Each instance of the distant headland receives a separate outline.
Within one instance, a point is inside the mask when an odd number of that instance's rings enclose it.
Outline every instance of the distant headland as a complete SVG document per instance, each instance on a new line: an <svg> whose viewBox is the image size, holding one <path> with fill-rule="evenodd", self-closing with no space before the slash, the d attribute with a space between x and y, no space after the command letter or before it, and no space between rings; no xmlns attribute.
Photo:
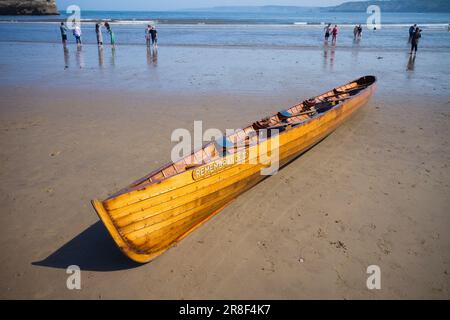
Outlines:
<svg viewBox="0 0 450 320"><path fill-rule="evenodd" d="M433 12L446 13L450 13L450 1L446 0L393 0L383 1L377 0L379 1L360 1L346 2L338 6L323 8L328 11L339 12L348 12L365 11L369 5L377 5L385 12L412 12L429 13Z"/></svg>
<svg viewBox="0 0 450 320"><path fill-rule="evenodd" d="M0 15L59 15L55 0L2 0L0 3Z"/></svg>
<svg viewBox="0 0 450 320"><path fill-rule="evenodd" d="M200 9L191 9L194 11L198 10L213 11L226 11L231 12L238 11L274 13L279 12L289 12L293 13L298 12L312 11L331 12L357 12L366 11L369 5L376 5L380 6L381 10L385 12L406 12L429 13L450 13L450 0L374 0L372 1L354 1L342 3L341 5L326 7L310 7L273 5L263 6L225 6Z"/></svg>

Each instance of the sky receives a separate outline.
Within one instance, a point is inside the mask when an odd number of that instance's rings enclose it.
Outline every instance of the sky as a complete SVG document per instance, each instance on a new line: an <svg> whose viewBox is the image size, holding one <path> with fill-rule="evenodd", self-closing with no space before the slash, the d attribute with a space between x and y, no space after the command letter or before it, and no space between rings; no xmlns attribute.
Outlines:
<svg viewBox="0 0 450 320"><path fill-rule="evenodd" d="M276 5L314 6L330 6L339 4L345 2L344 0L130 0L126 1L120 0L56 0L56 2L60 11L65 10L69 5L74 4L79 5L81 9L88 10L150 10L170 10L196 8L206 8L218 6L234 6L239 5L243 6Z"/></svg>

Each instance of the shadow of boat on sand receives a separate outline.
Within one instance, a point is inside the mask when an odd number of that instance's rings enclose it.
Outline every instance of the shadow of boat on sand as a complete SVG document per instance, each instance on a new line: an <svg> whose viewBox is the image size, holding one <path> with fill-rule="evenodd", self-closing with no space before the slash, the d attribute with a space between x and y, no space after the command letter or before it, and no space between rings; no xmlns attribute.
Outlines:
<svg viewBox="0 0 450 320"><path fill-rule="evenodd" d="M124 256L117 247L105 228L99 220L85 230L42 261L33 262L32 265L65 269L71 265L75 265L79 266L81 270L90 271L98 271L102 272L123 270L135 268L144 265L136 263Z"/></svg>
<svg viewBox="0 0 450 320"><path fill-rule="evenodd" d="M94 271L105 272L131 269L147 265L132 261L123 254L116 245L101 221L99 221L89 227L81 233L42 261L33 262L31 265L64 269L71 265L75 265L79 266L81 270L88 271ZM328 135L295 157L292 161L294 161L315 146L324 140ZM279 167L280 171L289 164L287 163Z"/></svg>

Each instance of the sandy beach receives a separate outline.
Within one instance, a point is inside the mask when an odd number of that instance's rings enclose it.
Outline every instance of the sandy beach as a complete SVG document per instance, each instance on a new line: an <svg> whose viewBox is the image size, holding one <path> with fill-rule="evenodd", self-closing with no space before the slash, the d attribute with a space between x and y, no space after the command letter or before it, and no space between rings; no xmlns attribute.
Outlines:
<svg viewBox="0 0 450 320"><path fill-rule="evenodd" d="M85 45L81 52L71 45L66 53L58 44L33 44L9 42L0 44L0 160L1 166L0 255L0 298L51 299L333 299L450 299L450 169L450 65L450 52L444 50L419 52L414 61L404 50L363 50L348 48L294 49L161 46L156 55L142 46L119 46L114 52L107 46L100 52L95 45ZM178 127L192 129L194 120L202 120L205 128L237 128L368 73L378 76L378 91L368 105L326 139L282 170L241 196L223 211L177 245L151 263L139 265L128 260L117 248L90 205L91 198L104 198L170 160L171 132ZM68 290L66 268L70 265L79 265L82 271L82 290ZM381 267L381 290L368 290L366 269L370 264Z"/></svg>

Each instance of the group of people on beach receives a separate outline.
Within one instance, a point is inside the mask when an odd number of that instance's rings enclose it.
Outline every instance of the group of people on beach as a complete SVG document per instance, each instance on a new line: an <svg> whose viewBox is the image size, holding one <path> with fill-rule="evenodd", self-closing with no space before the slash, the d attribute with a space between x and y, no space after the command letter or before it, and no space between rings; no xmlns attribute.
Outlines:
<svg viewBox="0 0 450 320"><path fill-rule="evenodd" d="M102 24L103 23L96 23L95 28L97 42L98 46L103 46ZM110 41L111 47L115 47L115 35L109 23L105 21L104 25L110 37Z"/></svg>
<svg viewBox="0 0 450 320"><path fill-rule="evenodd" d="M416 53L418 48L419 39L421 38L421 34L422 30L415 24L409 28L409 41L407 42L411 44L411 49L410 54ZM324 33L325 42L328 43L330 35L332 35L332 44L336 44L337 38L339 31L338 26L331 27L331 23L324 27ZM361 39L363 30L361 24L354 26L353 33L355 41ZM450 30L450 23L449 25L449 32Z"/></svg>
<svg viewBox="0 0 450 320"><path fill-rule="evenodd" d="M110 24L107 22L102 23L100 22L95 24L95 32L98 46L103 46L103 42L102 27L105 27L109 35L111 45L114 49L116 43L115 36ZM417 53L418 45L422 30L415 24L409 28L409 42L411 46L410 54ZM158 37L156 28L152 25L148 24L145 30L146 47L154 46L152 47L157 48L157 43ZM335 45L337 40L337 36L339 32L338 26L335 24L333 28L330 23L324 28L325 35L324 36L326 44L328 43L330 35L332 36L332 44ZM81 48L82 42L82 32L79 24L75 24L72 30L77 46ZM66 46L68 29L64 22L61 22L60 29L63 46ZM361 39L363 30L361 24L355 26L353 30L354 40ZM450 24L449 26L449 32L450 30Z"/></svg>
<svg viewBox="0 0 450 320"><path fill-rule="evenodd" d="M362 35L362 31L363 31L361 24L355 26L353 32L354 36L354 40L356 40L361 39Z"/></svg>
<svg viewBox="0 0 450 320"><path fill-rule="evenodd" d="M95 24L95 30L97 42L98 46L103 46L103 40L102 27L104 26L109 35L111 47L115 47L116 40L115 35L112 29L110 24L107 22L102 23L100 22ZM155 27L149 24L145 30L145 34L146 44L148 48L152 44L156 49L157 45L157 31ZM79 24L74 24L73 30L72 30L77 46L80 47L82 46L82 33L81 28ZM61 36L64 47L67 45L67 34L69 29L64 22L61 22L60 27Z"/></svg>
<svg viewBox="0 0 450 320"><path fill-rule="evenodd" d="M149 46L152 45L156 48L157 48L157 31L155 27L149 24L145 30L145 34L146 42L147 47L151 47Z"/></svg>
<svg viewBox="0 0 450 320"><path fill-rule="evenodd" d="M337 38L337 36L339 32L338 26L336 25L332 28L330 23L324 28L325 36L324 34L325 42L328 42L329 40L330 35L332 35L332 44L336 44ZM356 40L361 39L363 30L361 24L355 26L353 32L354 36L354 40Z"/></svg>
<svg viewBox="0 0 450 320"><path fill-rule="evenodd" d="M324 36L325 42L327 42L328 43L330 35L332 36L332 44L336 44L337 38L337 36L339 32L338 26L336 25L332 28L330 23L324 28ZM361 39L362 35L362 28L361 24L354 26L354 32L353 30L354 36L354 40L356 40Z"/></svg>
<svg viewBox="0 0 450 320"><path fill-rule="evenodd" d="M409 38L408 43L412 44L411 45L410 55L417 52L419 39L421 38L421 34L422 30L416 25L418 24L415 24L409 28Z"/></svg>
<svg viewBox="0 0 450 320"><path fill-rule="evenodd" d="M329 24L324 28L325 34L325 41L328 42L329 40L330 35L332 35L332 43L335 44L337 40L337 37L339 30L336 24L332 29L331 24Z"/></svg>

